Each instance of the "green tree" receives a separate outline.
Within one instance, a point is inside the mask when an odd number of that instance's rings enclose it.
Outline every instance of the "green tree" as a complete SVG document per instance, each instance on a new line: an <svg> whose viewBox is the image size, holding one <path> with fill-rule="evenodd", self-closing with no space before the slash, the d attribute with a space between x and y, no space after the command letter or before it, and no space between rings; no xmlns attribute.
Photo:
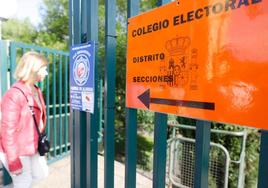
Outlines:
<svg viewBox="0 0 268 188"><path fill-rule="evenodd" d="M31 23L29 19L21 20L13 19L11 19L6 22L3 23L3 39L5 40L9 40L27 43L34 43L37 37L37 33L36 29Z"/></svg>
<svg viewBox="0 0 268 188"><path fill-rule="evenodd" d="M40 8L41 15L42 19L42 23L39 26L39 30L37 39L36 43L42 46L45 46L62 50L68 50L69 30L68 31L69 26L68 21L69 21L68 4L68 0L43 0L43 4Z"/></svg>

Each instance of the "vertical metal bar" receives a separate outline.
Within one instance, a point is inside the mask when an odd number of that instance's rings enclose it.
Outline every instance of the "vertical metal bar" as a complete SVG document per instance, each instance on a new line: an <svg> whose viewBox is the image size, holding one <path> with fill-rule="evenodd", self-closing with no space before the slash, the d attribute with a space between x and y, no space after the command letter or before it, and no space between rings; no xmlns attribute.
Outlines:
<svg viewBox="0 0 268 188"><path fill-rule="evenodd" d="M74 110L74 114L73 112L74 117L73 134L74 132L73 138L74 140L72 144L75 144L73 145L74 149L74 156L72 160L73 160L75 169L73 170L75 171L71 173L74 173L75 183L74 187L72 188L81 187L81 176L83 176L83 175L81 172L80 164L81 166L80 159L81 153L80 132L80 114L78 111Z"/></svg>
<svg viewBox="0 0 268 188"><path fill-rule="evenodd" d="M208 179L209 161L210 141L211 123L207 121L197 120L196 127L196 133L195 160L195 165L194 184L194 188L201 188L208 187Z"/></svg>
<svg viewBox="0 0 268 188"><path fill-rule="evenodd" d="M85 112L80 112L80 119L79 123L80 135L80 154L79 158L80 162L80 187L86 187L86 183L88 176L87 178L86 170L87 172L86 166L87 162L86 149L87 141L86 143L87 135L86 129L87 123L87 113Z"/></svg>
<svg viewBox="0 0 268 188"><path fill-rule="evenodd" d="M81 0L73 0L73 13L72 11L73 16L72 25L73 23L72 27L73 33L72 32L73 36L73 43L71 44L77 44L81 43L81 20L82 22L81 15Z"/></svg>
<svg viewBox="0 0 268 188"><path fill-rule="evenodd" d="M79 131L80 129L79 137L75 138L80 138L79 142L80 152L79 150L79 155L77 155L77 159L78 157L80 162L79 165L80 177L80 181L79 186L82 187L86 187L87 185L87 176L88 178L87 171L87 158L88 160L87 153L87 145L90 144L90 138L87 134L88 125L89 119L88 120L89 113L83 112L79 112ZM81 0L80 5L82 6L79 8L79 12L80 20L79 19L80 34L79 39L80 43L85 43L87 39L85 34L87 30L87 2L89 2L85 0Z"/></svg>
<svg viewBox="0 0 268 188"><path fill-rule="evenodd" d="M155 113L155 117L154 124L155 125L154 132L154 148L153 177L153 187L156 188L165 188L165 184L166 164L166 155L167 135L167 114Z"/></svg>
<svg viewBox="0 0 268 188"><path fill-rule="evenodd" d="M11 81L10 85L13 85L15 82L16 81L14 77L13 78L14 71L15 73L16 63L16 58L17 52L16 47L16 43L12 42L10 44L10 83Z"/></svg>
<svg viewBox="0 0 268 188"><path fill-rule="evenodd" d="M79 158L80 162L80 187L86 187L87 177L87 173L86 175L87 169L86 170L87 159L86 153L87 141L87 133L86 128L88 125L87 116L89 113L84 112L80 112L80 121L79 125L80 133L80 154ZM86 41L83 40L83 32L85 28L85 23L87 23L83 20L87 19L85 17L86 14L84 13L86 9L86 0L82 0L81 3L82 8L81 11L82 11L81 14L83 15L81 19L82 24L81 28L82 32L81 39L81 43L85 43Z"/></svg>
<svg viewBox="0 0 268 188"><path fill-rule="evenodd" d="M46 107L47 105L46 112L47 116L46 131L48 135L48 137L51 141L50 132L50 83L49 85L50 79L50 73L49 75L50 71L50 66L48 63L47 68L48 72L48 76L46 78ZM46 52L46 58L49 58L49 54L50 53ZM51 155L49 151L48 156L48 158L49 160Z"/></svg>
<svg viewBox="0 0 268 188"><path fill-rule="evenodd" d="M65 57L65 72L64 77L65 75L64 82L64 110L65 114L64 118L65 122L64 120L65 132L65 152L69 151L68 150L68 134L69 136L68 132L69 128L68 123L69 122L68 119L68 105L67 107L68 101L68 60L66 55Z"/></svg>
<svg viewBox="0 0 268 188"><path fill-rule="evenodd" d="M53 90L52 94L53 102L53 156L56 157L57 153L56 149L57 145L57 132L56 115L56 55L55 53L51 54L53 55L53 61L52 68L53 68L52 72L53 72L52 76L53 82L52 81L53 85Z"/></svg>
<svg viewBox="0 0 268 188"><path fill-rule="evenodd" d="M172 138L175 138L176 132L176 127L174 127L176 126L172 127Z"/></svg>
<svg viewBox="0 0 268 188"><path fill-rule="evenodd" d="M106 188L114 188L114 161L115 149L114 142L115 142L114 138L114 134L115 108L115 82L116 60L116 4L116 0L105 0L105 7L106 8L105 15L105 54L106 63L105 66L105 107L105 122L104 129L105 127L104 141L105 147L104 156L105 154L104 163L104 181L105 179L104 186Z"/></svg>
<svg viewBox="0 0 268 188"><path fill-rule="evenodd" d="M136 186L136 173L137 153L137 110L135 109L127 108L126 111L126 141L125 145L126 149L126 159L125 164L126 162L125 171L125 188L135 188Z"/></svg>
<svg viewBox="0 0 268 188"><path fill-rule="evenodd" d="M165 186L166 165L166 160L167 130L167 115L165 114L159 113L155 113L154 130L154 156L153 162L154 160L153 167L153 187L156 188L164 188ZM170 1L166 0L158 0L157 5L160 6Z"/></svg>
<svg viewBox="0 0 268 188"><path fill-rule="evenodd" d="M267 182L268 172L268 138L268 131L266 130L261 130L261 138L260 149L259 166L258 184L258 188L267 188L268 186Z"/></svg>
<svg viewBox="0 0 268 188"><path fill-rule="evenodd" d="M76 160L78 160L78 163L75 161L76 165L76 173L79 171L79 176L75 173L75 177L77 175L77 179L79 179L79 187L86 187L87 176L86 172L87 172L86 166L87 162L86 148L87 142L87 134L86 130L88 125L87 124L87 116L89 113L79 111L75 110L75 114L78 113L79 119L79 121L74 121L78 123L76 123L76 127L75 131L77 132L75 134L76 144L79 144L75 146L77 148L74 150L78 151L79 150L80 151L74 155L77 155L75 159ZM76 36L80 38L75 38L75 44L81 43L79 44L86 42L82 39L83 33L84 32L85 32L86 27L85 22L86 24L86 13L85 15L86 7L86 0L81 0L79 9L77 10L77 14L79 14L79 22L74 24L78 25L79 23L79 37L78 35ZM74 33L78 32L74 29ZM75 115L75 120L77 117ZM73 28L76 29L76 27Z"/></svg>
<svg viewBox="0 0 268 188"><path fill-rule="evenodd" d="M44 91L44 82L43 81L39 83L39 88L40 86L41 91ZM43 54L43 50L39 50L39 53L42 54Z"/></svg>
<svg viewBox="0 0 268 188"><path fill-rule="evenodd" d="M70 128L69 126L70 131L70 135L71 147L70 145L71 153L71 175L70 173L71 179L71 187L74 188L75 188L75 139L74 135L75 125L74 120L75 116L74 111L70 109ZM70 37L69 42L69 46L73 45L74 43L75 33L74 32L74 23L78 23L77 22L79 23L79 16L77 17L74 16L75 11L74 8L74 0L69 0L69 35ZM76 5L76 8L79 8L79 5ZM77 32L79 31L79 27L77 27L78 31L75 32ZM79 3L79 1L75 1L78 3ZM76 26L80 26L77 24L76 24ZM75 19L76 17L76 21Z"/></svg>
<svg viewBox="0 0 268 188"><path fill-rule="evenodd" d="M103 129L102 125L103 121L102 122L103 118L103 106L102 108L103 102L103 93L102 95L103 89L103 81L104 80L100 79L99 88L99 110L100 108L99 113L99 128L98 132L102 133ZM102 142L102 138L103 139L100 133L98 136L98 143Z"/></svg>
<svg viewBox="0 0 268 188"><path fill-rule="evenodd" d="M77 187L82 187L84 176L87 176L86 175L81 169L81 165L85 165L83 159L81 159L81 156L86 157L81 153L83 148L81 141L82 139L83 141L83 135L81 135L81 127L86 127L85 123L84 121L81 125L82 120L80 115L82 114L77 110L74 110L72 116L74 120L71 130L72 130L72 140L71 138L72 144L71 142L72 148L72 161L73 165L72 172L71 172L73 176L72 187L76 188ZM72 27L73 33L73 41L72 45L75 44L80 44L81 42L81 34L82 28L81 30L82 17L81 19L82 11L81 9L82 5L82 1L80 0L73 0L73 23Z"/></svg>
<svg viewBox="0 0 268 188"><path fill-rule="evenodd" d="M245 181L245 165L246 149L246 144L247 134L247 130L244 130L243 133L243 139L241 145L241 153L240 157L239 172L238 183L238 187L244 187Z"/></svg>
<svg viewBox="0 0 268 188"><path fill-rule="evenodd" d="M59 65L58 72L59 76L58 74L59 79L58 79L59 81L58 86L59 88L58 87L59 94L58 98L59 110L59 143L60 155L62 155L62 139L63 135L62 126L62 55L59 55Z"/></svg>
<svg viewBox="0 0 268 188"><path fill-rule="evenodd" d="M98 150L98 125L99 119L98 96L98 82L99 78L98 73L98 38L98 0L90 0L92 1L87 1L87 33L86 37L88 41L89 40L95 41L96 44L95 49L95 67L94 74L95 72L94 93L94 114L88 114L87 119L91 121L90 122L87 126L87 131L86 131L89 136L87 136L87 149L86 147L88 161L87 162L87 187L93 188L97 188L98 187L97 183L97 178L98 172L97 174L98 166L98 160L97 156Z"/></svg>
<svg viewBox="0 0 268 188"><path fill-rule="evenodd" d="M67 1L69 2L68 9L69 7L69 39L68 43L69 41L69 46L73 45L74 43L74 30L73 32L74 24L74 9L73 11L74 6L73 3L74 5L73 1L75 0L71 0Z"/></svg>
<svg viewBox="0 0 268 188"><path fill-rule="evenodd" d="M0 96L0 100L2 95L3 96L7 89L7 80L8 64L8 56L7 51L8 51L7 47L7 43L4 41L0 40L0 68L1 66L0 72L1 70L0 77L1 81L0 86L1 84L0 91L1 89Z"/></svg>
<svg viewBox="0 0 268 188"><path fill-rule="evenodd" d="M126 159L125 164L126 162L125 169L125 188L135 188L136 186L136 173L137 153L137 111L136 109L126 108L126 142L125 146L126 152ZM140 1L138 0L128 0L128 7L127 17L130 18L138 14L140 9Z"/></svg>
<svg viewBox="0 0 268 188"><path fill-rule="evenodd" d="M127 12L128 10L127 15L127 17L130 18L137 15L139 13L140 9L140 1L138 0L128 0L128 5L127 10L128 8Z"/></svg>

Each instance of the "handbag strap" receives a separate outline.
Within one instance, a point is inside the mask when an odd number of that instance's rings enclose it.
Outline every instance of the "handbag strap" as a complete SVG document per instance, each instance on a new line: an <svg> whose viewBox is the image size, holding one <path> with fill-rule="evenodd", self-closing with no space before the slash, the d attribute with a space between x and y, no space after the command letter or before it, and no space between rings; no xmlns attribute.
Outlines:
<svg viewBox="0 0 268 188"><path fill-rule="evenodd" d="M20 88L12 86L14 87L12 88L15 88L21 91L22 93L25 97L30 110L33 118L34 120L35 126L39 137L41 137L41 134L37 124L37 122L34 111L32 106L29 105L29 103L28 99L25 94Z"/></svg>

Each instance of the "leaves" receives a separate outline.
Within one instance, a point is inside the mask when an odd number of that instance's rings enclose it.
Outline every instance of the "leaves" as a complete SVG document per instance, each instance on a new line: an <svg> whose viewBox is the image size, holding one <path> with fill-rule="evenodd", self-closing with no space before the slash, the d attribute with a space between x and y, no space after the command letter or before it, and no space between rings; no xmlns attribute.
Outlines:
<svg viewBox="0 0 268 188"><path fill-rule="evenodd" d="M28 43L32 43L36 40L37 34L36 28L32 25L29 19L21 20L11 19L6 22L3 23L3 34L2 38L5 40L10 40L15 41Z"/></svg>

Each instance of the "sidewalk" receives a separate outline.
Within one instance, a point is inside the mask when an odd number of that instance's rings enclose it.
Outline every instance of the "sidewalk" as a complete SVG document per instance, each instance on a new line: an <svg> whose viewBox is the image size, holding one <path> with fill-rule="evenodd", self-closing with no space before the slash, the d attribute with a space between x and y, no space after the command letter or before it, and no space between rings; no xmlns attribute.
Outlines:
<svg viewBox="0 0 268 188"><path fill-rule="evenodd" d="M52 164L49 167L50 172L48 177L44 180L33 186L33 188L49 188L53 187L62 188L67 188L71 187L70 182L71 184L70 173L70 156L67 157ZM114 179L115 184L114 188L124 188L124 184L125 168L124 164L117 162L115 162L115 181ZM104 160L103 156L98 156L98 188L103 188L104 186ZM136 187L139 188L147 188L152 187L152 181L146 177L143 176L137 173L137 178L136 176L137 183Z"/></svg>

